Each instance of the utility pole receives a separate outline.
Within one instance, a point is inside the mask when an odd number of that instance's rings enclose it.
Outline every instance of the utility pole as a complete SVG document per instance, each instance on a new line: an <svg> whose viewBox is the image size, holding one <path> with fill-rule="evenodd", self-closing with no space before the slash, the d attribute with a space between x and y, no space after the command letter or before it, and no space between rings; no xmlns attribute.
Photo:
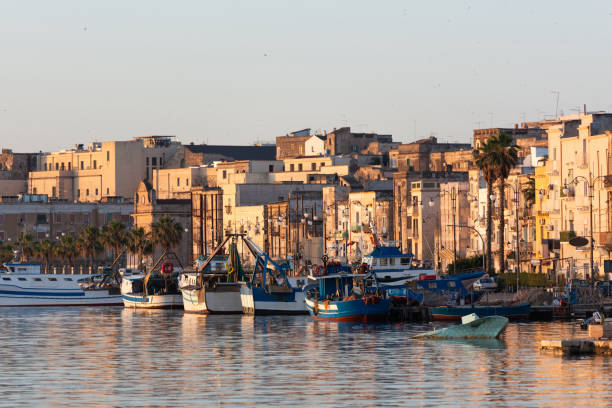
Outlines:
<svg viewBox="0 0 612 408"><path fill-rule="evenodd" d="M514 189L515 197L515 215L516 221L515 219L516 233L516 250L517 272L517 294L519 290L520 276L520 256L519 225L519 194L518 177L515 183L515 191Z"/></svg>
<svg viewBox="0 0 612 408"><path fill-rule="evenodd" d="M454 264L453 271L455 275L457 272L457 261L456 238L456 220L455 222L456 214L456 205L457 193L454 186L451 191L452 210L453 240L453 250Z"/></svg>

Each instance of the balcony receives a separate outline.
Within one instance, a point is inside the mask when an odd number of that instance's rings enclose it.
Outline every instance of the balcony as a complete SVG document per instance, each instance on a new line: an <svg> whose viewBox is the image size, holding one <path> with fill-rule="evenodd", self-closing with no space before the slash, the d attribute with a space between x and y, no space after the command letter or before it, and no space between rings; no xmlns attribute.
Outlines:
<svg viewBox="0 0 612 408"><path fill-rule="evenodd" d="M604 247L610 250L612 250L612 232L600 232L595 234L594 241L595 239L595 244L598 246Z"/></svg>

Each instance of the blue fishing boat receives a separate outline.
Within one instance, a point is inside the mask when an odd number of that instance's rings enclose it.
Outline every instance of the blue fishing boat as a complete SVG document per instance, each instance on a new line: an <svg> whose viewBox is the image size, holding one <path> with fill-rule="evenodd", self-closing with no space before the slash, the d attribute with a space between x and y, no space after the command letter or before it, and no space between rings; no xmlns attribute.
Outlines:
<svg viewBox="0 0 612 408"><path fill-rule="evenodd" d="M512 319L525 319L529 318L531 309L530 304L511 305L479 306L471 304L473 305L461 306L446 306L430 308L430 314L433 320L444 320L459 321L464 316L474 313L481 317L494 316L503 316Z"/></svg>
<svg viewBox="0 0 612 408"><path fill-rule="evenodd" d="M377 320L383 320L388 316L391 304L391 300L386 296L386 292L371 285L376 282L373 274L356 274L334 273L315 277L319 285L307 290L305 302L308 311L314 320L322 320L348 322L365 322Z"/></svg>
<svg viewBox="0 0 612 408"><path fill-rule="evenodd" d="M375 241L377 245L371 253L362 258L361 272L369 271L375 273L378 284L383 285L401 285L407 282L427 278L436 278L436 274L433 268L424 268L413 266L414 254L403 254L396 246L384 245L379 245L377 239Z"/></svg>
<svg viewBox="0 0 612 408"><path fill-rule="evenodd" d="M275 262L248 237L244 237L244 242L255 258L255 264L250 281L242 283L240 289L241 302L244 313L251 314L308 314L304 304L304 294L301 288L293 286L287 276L288 266L279 265Z"/></svg>

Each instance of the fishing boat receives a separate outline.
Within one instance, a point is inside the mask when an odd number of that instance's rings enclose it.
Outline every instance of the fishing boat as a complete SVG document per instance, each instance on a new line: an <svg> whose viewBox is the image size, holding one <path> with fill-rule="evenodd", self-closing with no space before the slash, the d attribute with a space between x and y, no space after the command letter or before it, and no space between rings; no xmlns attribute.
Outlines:
<svg viewBox="0 0 612 408"><path fill-rule="evenodd" d="M376 279L380 285L400 285L412 281L426 279L436 279L436 274L434 268L425 268L415 267L413 264L414 254L403 254L396 246L384 245L377 245L371 253L362 258L362 263L360 267L360 272L370 271L376 274Z"/></svg>
<svg viewBox="0 0 612 408"><path fill-rule="evenodd" d="M165 252L158 262L147 273L128 276L122 279L121 287L121 291L124 307L148 309L169 308L183 308L183 303L182 296L178 289L178 281L179 271L174 269L174 264L168 261L160 263L161 259L167 256Z"/></svg>
<svg viewBox="0 0 612 408"><path fill-rule="evenodd" d="M479 317L476 313L472 313L462 317L462 324L424 333L414 336L414 338L445 339L494 339L498 338L508 325L509 318L501 316L493 316Z"/></svg>
<svg viewBox="0 0 612 408"><path fill-rule="evenodd" d="M365 322L384 319L388 316L391 304L391 300L386 295L385 291L378 290L372 284L375 280L374 274L355 274L333 273L314 277L318 281L318 285L306 292L305 305L313 320L321 320L345 322Z"/></svg>
<svg viewBox="0 0 612 408"><path fill-rule="evenodd" d="M250 281L243 283L240 288L241 301L244 314L308 314L304 303L304 293L300 287L294 287L287 277L288 266L281 266L275 262L248 237L243 236L244 242L246 246L255 258L254 268Z"/></svg>
<svg viewBox="0 0 612 408"><path fill-rule="evenodd" d="M183 306L186 313L238 314L243 312L240 290L244 277L236 244L237 237L232 235L232 241L229 246L229 256L221 256L217 255L227 242L230 237L229 235L207 260L196 265L196 271L182 274L179 283L179 288L182 294ZM216 273L203 273L212 270Z"/></svg>
<svg viewBox="0 0 612 408"><path fill-rule="evenodd" d="M93 306L122 305L121 294L117 283L110 274L41 274L41 264L6 263L0 274L0 307L47 306Z"/></svg>
<svg viewBox="0 0 612 408"><path fill-rule="evenodd" d="M529 318L531 308L530 304L510 305L480 306L471 304L473 305L457 306L450 306L434 307L430 308L430 314L433 320L444 320L459 321L462 317L475 312L477 315L482 317L493 316L502 316L511 319L525 319Z"/></svg>

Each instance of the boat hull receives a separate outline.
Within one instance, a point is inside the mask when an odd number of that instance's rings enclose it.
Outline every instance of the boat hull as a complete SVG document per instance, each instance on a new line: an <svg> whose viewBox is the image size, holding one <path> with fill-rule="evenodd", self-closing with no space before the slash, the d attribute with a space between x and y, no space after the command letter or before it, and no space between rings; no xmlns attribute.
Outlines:
<svg viewBox="0 0 612 408"><path fill-rule="evenodd" d="M509 321L507 317L499 316L488 316L486 317L478 318L468 323L458 325L418 335L414 338L443 339L491 339L498 338L506 328Z"/></svg>
<svg viewBox="0 0 612 408"><path fill-rule="evenodd" d="M87 278L92 275L34 274L0 274L0 307L34 307L57 306L119 306L123 304L120 293L112 293L106 289L84 290L76 283L80 279Z"/></svg>
<svg viewBox="0 0 612 408"><path fill-rule="evenodd" d="M359 299L343 301L317 301L310 299L305 300L306 307L313 320L348 322L361 322L378 321L386 319L389 313L391 303L391 299L380 299L377 304L370 303L366 304L363 299Z"/></svg>
<svg viewBox="0 0 612 408"><path fill-rule="evenodd" d="M287 314L291 315L308 314L304 304L304 293L300 290L296 290L286 293L277 293L273 292L269 294L265 292L262 288L256 287L246 284L240 286L240 295L242 308L244 314L269 315Z"/></svg>
<svg viewBox="0 0 612 408"><path fill-rule="evenodd" d="M460 321L463 316L474 313L481 317L494 316L503 316L512 319L528 319L530 314L531 309L530 304L521 304L523 305L509 306L466 306L444 307L438 307L430 308L430 314L433 320Z"/></svg>
<svg viewBox="0 0 612 408"><path fill-rule="evenodd" d="M240 290L241 285L236 283L221 283L213 288L187 289L182 289L183 303L185 312L190 313L234 314L241 314L243 311Z"/></svg>
<svg viewBox="0 0 612 408"><path fill-rule="evenodd" d="M152 295L130 294L123 294L122 297L124 306L129 308L144 309L183 309L183 300L181 294Z"/></svg>

